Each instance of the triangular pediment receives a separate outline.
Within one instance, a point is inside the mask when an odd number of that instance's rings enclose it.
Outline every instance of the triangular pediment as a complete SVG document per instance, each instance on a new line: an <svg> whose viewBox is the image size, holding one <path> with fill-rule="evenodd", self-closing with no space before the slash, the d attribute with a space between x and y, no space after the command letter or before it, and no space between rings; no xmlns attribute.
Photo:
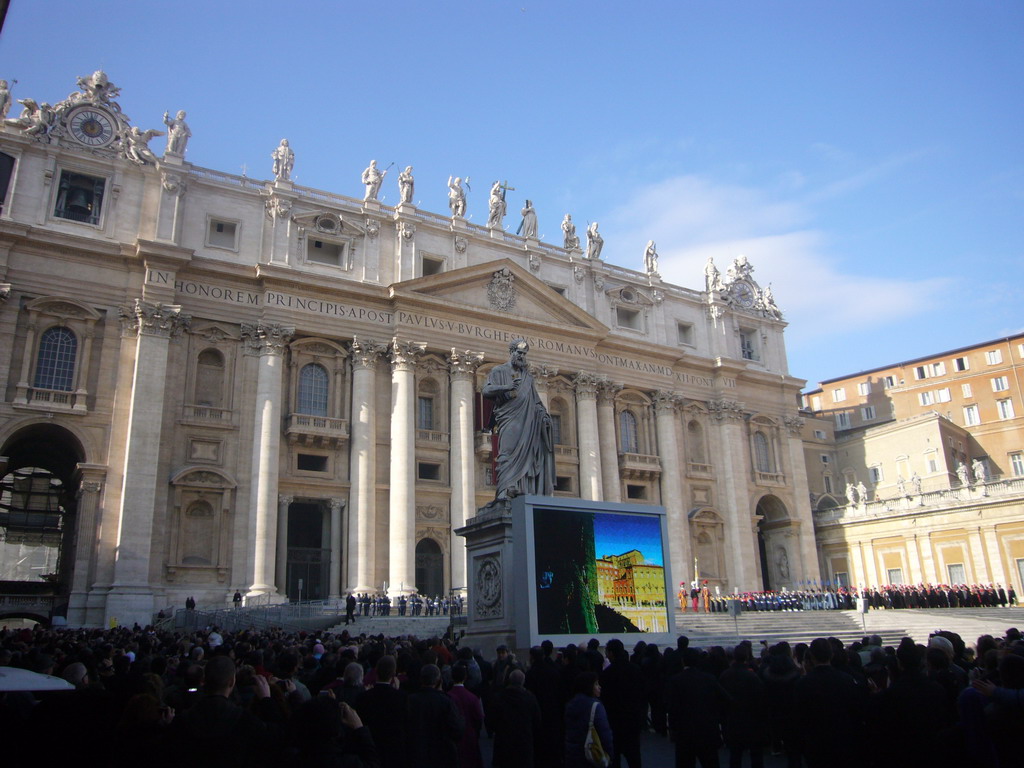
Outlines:
<svg viewBox="0 0 1024 768"><path fill-rule="evenodd" d="M502 259L447 272L423 277L392 285L390 291L394 300L430 304L443 307L450 311L464 309L485 315L493 320L507 317L511 321L529 321L542 324L573 327L603 335L609 331L605 325L511 260Z"/></svg>

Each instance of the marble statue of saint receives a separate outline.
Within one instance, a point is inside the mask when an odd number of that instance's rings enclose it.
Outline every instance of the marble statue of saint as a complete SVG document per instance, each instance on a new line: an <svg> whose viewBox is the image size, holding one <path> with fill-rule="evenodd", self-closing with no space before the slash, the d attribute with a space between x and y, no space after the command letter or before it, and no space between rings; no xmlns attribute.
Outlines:
<svg viewBox="0 0 1024 768"><path fill-rule="evenodd" d="M524 339L514 339L509 345L510 357L508 362L497 366L491 370L482 391L483 396L494 401L490 426L498 432L497 476L497 501L524 494L551 495L555 474L551 418L540 397L526 361L529 345Z"/></svg>
<svg viewBox="0 0 1024 768"><path fill-rule="evenodd" d="M156 136L163 135L163 131L153 130L142 131L136 126L132 126L122 134L122 145L125 158L138 165L157 164L158 159L148 146L148 142Z"/></svg>
<svg viewBox="0 0 1024 768"><path fill-rule="evenodd" d="M276 148L272 154L273 164L273 172L276 181L289 181L291 172L293 170L295 157L294 152L290 147L287 139L282 139L280 145Z"/></svg>
<svg viewBox="0 0 1024 768"><path fill-rule="evenodd" d="M899 497L906 497L906 484L901 474L897 478L897 492Z"/></svg>
<svg viewBox="0 0 1024 768"><path fill-rule="evenodd" d="M6 119L13 102L11 89L8 80L4 79L0 79L0 121Z"/></svg>
<svg viewBox="0 0 1024 768"><path fill-rule="evenodd" d="M165 112L163 118L164 124L168 127L167 138L166 154L170 154L184 156L187 143L192 134L185 120L186 114L185 110L179 110L174 118L170 117L169 112Z"/></svg>
<svg viewBox="0 0 1024 768"><path fill-rule="evenodd" d="M969 486L969 480L968 469L964 462L960 461L957 466L956 473L962 486Z"/></svg>
<svg viewBox="0 0 1024 768"><path fill-rule="evenodd" d="M782 314L775 302L770 283L764 290L761 297L764 311L766 314L777 319L781 319Z"/></svg>
<svg viewBox="0 0 1024 768"><path fill-rule="evenodd" d="M492 228L501 228L503 219L507 209L506 202L502 194L501 186L499 181L495 181L491 188L489 198L489 213L487 221L487 227Z"/></svg>
<svg viewBox="0 0 1024 768"><path fill-rule="evenodd" d="M911 478L911 485L912 485L914 494L920 496L922 492L922 481L919 475L915 471Z"/></svg>
<svg viewBox="0 0 1024 768"><path fill-rule="evenodd" d="M376 160L371 160L369 165L363 172L361 178L362 182L365 186L364 201L377 200L382 182L387 170L382 172L377 167Z"/></svg>
<svg viewBox="0 0 1024 768"><path fill-rule="evenodd" d="M526 200L525 205L521 212L523 218L517 233L526 238L537 239L538 224L536 212L530 200Z"/></svg>
<svg viewBox="0 0 1024 768"><path fill-rule="evenodd" d="M704 269L705 285L705 291L709 293L713 291L721 290L722 285L720 272L713 262L713 257L709 256Z"/></svg>
<svg viewBox="0 0 1024 768"><path fill-rule="evenodd" d="M412 166L407 166L404 170L400 172L398 179L400 199L400 203L412 203L414 192L414 180L412 172Z"/></svg>
<svg viewBox="0 0 1024 768"><path fill-rule="evenodd" d="M603 248L603 239L598 232L598 222L595 221L588 226L587 233L587 259L600 259L601 252Z"/></svg>
<svg viewBox="0 0 1024 768"><path fill-rule="evenodd" d="M580 240L576 233L576 228L569 213L566 213L561 226L563 233L563 247L567 250L579 249Z"/></svg>
<svg viewBox="0 0 1024 768"><path fill-rule="evenodd" d="M972 470L975 482L978 484L984 484L986 481L986 469L984 464L981 460L976 458L972 463Z"/></svg>
<svg viewBox="0 0 1024 768"><path fill-rule="evenodd" d="M450 177L448 182L449 192L449 206L453 217L464 217L466 210L466 193L462 186L462 179L459 177Z"/></svg>
<svg viewBox="0 0 1024 768"><path fill-rule="evenodd" d="M861 504L866 504L869 500L868 495L868 491L863 481L859 481L857 485L857 493Z"/></svg>
<svg viewBox="0 0 1024 768"><path fill-rule="evenodd" d="M849 504L853 505L857 503L856 488L851 482L847 482L845 488L845 494Z"/></svg>
<svg viewBox="0 0 1024 768"><path fill-rule="evenodd" d="M777 560L777 566L780 577L784 580L788 580L790 576L789 562L787 550L784 547L780 547L778 551Z"/></svg>
<svg viewBox="0 0 1024 768"><path fill-rule="evenodd" d="M649 240L644 252L644 270L646 274L653 275L658 273L658 254L656 250L656 246L655 241Z"/></svg>

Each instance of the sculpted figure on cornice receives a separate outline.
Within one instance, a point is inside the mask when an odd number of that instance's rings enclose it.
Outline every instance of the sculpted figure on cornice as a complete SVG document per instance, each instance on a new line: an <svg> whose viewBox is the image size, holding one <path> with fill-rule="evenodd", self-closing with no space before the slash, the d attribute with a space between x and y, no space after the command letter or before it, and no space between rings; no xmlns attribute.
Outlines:
<svg viewBox="0 0 1024 768"><path fill-rule="evenodd" d="M381 171L377 167L376 160L371 160L369 165L363 172L361 178L362 182L365 186L364 201L377 200L382 182L388 170Z"/></svg>
<svg viewBox="0 0 1024 768"><path fill-rule="evenodd" d="M12 104L12 92L8 80L4 79L0 79L0 120L5 120Z"/></svg>
<svg viewBox="0 0 1024 768"><path fill-rule="evenodd" d="M649 240L644 252L644 272L649 275L654 275L658 274L658 256L655 241Z"/></svg>
<svg viewBox="0 0 1024 768"><path fill-rule="evenodd" d="M462 186L462 179L459 177L454 177L450 176L448 181L449 195L449 205L451 213L453 217L464 217L466 210L466 193Z"/></svg>
<svg viewBox="0 0 1024 768"><path fill-rule="evenodd" d="M576 228L569 213L566 213L561 225L563 233L563 247L567 250L575 250L579 249L580 241L576 233Z"/></svg>
<svg viewBox="0 0 1024 768"><path fill-rule="evenodd" d="M499 181L495 181L491 188L489 198L489 213L487 221L487 227L492 228L501 228L503 219L506 213L507 207L502 186Z"/></svg>
<svg viewBox="0 0 1024 768"><path fill-rule="evenodd" d="M273 152L271 156L273 161L273 165L272 169L276 181L289 181L291 173L294 167L295 156L294 152L291 148L287 139L282 139L279 145Z"/></svg>
<svg viewBox="0 0 1024 768"><path fill-rule="evenodd" d="M405 168L398 176L399 192L399 200L401 204L410 204L413 202L414 190L414 178L412 172L413 169L411 165Z"/></svg>
<svg viewBox="0 0 1024 768"><path fill-rule="evenodd" d="M55 123L56 111L46 102L39 104L31 98L17 100L23 107L22 112L18 118L8 118L4 120L5 124L13 127L22 129L26 135L41 137L47 135Z"/></svg>
<svg viewBox="0 0 1024 768"><path fill-rule="evenodd" d="M168 129L167 136L166 154L184 156L188 141L192 134L188 125L185 120L186 114L185 110L179 110L174 118L171 118L169 112L164 113L163 120Z"/></svg>
<svg viewBox="0 0 1024 768"><path fill-rule="evenodd" d="M603 238L598 232L598 222L594 221L588 226L587 233L587 258L594 260L600 259L602 249L604 242Z"/></svg>
<svg viewBox="0 0 1024 768"><path fill-rule="evenodd" d="M522 220L516 233L526 238L537 239L538 223L536 211L531 200L526 200L525 205L521 211Z"/></svg>
<svg viewBox="0 0 1024 768"><path fill-rule="evenodd" d="M136 126L131 126L121 136L122 157L137 165L156 164L158 160L156 156L148 146L148 142L154 137L164 135L164 132L154 129L142 131Z"/></svg>

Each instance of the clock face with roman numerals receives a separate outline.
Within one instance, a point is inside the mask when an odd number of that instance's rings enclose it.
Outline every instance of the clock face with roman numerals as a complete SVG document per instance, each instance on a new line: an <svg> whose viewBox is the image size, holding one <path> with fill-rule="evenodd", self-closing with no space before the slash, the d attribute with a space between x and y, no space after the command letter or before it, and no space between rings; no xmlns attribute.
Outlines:
<svg viewBox="0 0 1024 768"><path fill-rule="evenodd" d="M93 147L103 147L112 142L115 136L115 122L108 113L93 107L86 106L74 110L69 116L67 122L72 136L82 144Z"/></svg>

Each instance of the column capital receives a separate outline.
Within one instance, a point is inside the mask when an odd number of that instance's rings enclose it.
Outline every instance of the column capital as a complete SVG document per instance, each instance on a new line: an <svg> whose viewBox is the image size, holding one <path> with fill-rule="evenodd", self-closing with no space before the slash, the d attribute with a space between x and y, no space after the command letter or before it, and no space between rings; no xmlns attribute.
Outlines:
<svg viewBox="0 0 1024 768"><path fill-rule="evenodd" d="M286 509L290 504L294 502L294 496L290 495L279 495L278 502L279 508Z"/></svg>
<svg viewBox="0 0 1024 768"><path fill-rule="evenodd" d="M241 328L241 334L246 346L246 351L250 354L259 356L270 355L283 355L285 349L296 329L283 326L276 323L264 323L263 321L253 324L242 323Z"/></svg>
<svg viewBox="0 0 1024 768"><path fill-rule="evenodd" d="M360 340L354 336L351 345L351 350L354 369L364 369L375 370L380 357L387 351L387 345L370 340Z"/></svg>
<svg viewBox="0 0 1024 768"><path fill-rule="evenodd" d="M589 372L581 371L574 376L572 380L578 400L595 400L598 386L605 378Z"/></svg>
<svg viewBox="0 0 1024 768"><path fill-rule="evenodd" d="M332 498L329 500L331 512L339 511L347 505L345 499L339 498Z"/></svg>
<svg viewBox="0 0 1024 768"><path fill-rule="evenodd" d="M795 435L800 435L805 424L805 420L796 415L786 415L783 420L785 426L789 433Z"/></svg>
<svg viewBox="0 0 1024 768"><path fill-rule="evenodd" d="M389 352L389 359L391 366L393 372L400 371L413 371L417 359L425 350L427 344L420 342L402 342L395 336L388 348Z"/></svg>
<svg viewBox="0 0 1024 768"><path fill-rule="evenodd" d="M674 413L681 404L682 400L681 396L676 392L669 390L660 390L654 393L653 399L656 413Z"/></svg>
<svg viewBox="0 0 1024 768"><path fill-rule="evenodd" d="M612 405L619 392L623 389L623 385L618 383L613 382L606 378L598 382L597 390L599 403L603 405Z"/></svg>
<svg viewBox="0 0 1024 768"><path fill-rule="evenodd" d="M120 307L119 314L122 326L122 334L127 336L146 335L168 338L175 338L190 327L191 316L181 314L181 306L149 303L136 298L132 304Z"/></svg>
<svg viewBox="0 0 1024 768"><path fill-rule="evenodd" d="M733 420L742 421L744 418L743 407L743 403L722 399L717 400L712 400L708 402L709 413L717 420Z"/></svg>
<svg viewBox="0 0 1024 768"><path fill-rule="evenodd" d="M484 357L483 353L476 353L466 350L460 353L453 347L449 358L449 368L452 379L463 379L472 377L475 373L478 367L482 364Z"/></svg>

